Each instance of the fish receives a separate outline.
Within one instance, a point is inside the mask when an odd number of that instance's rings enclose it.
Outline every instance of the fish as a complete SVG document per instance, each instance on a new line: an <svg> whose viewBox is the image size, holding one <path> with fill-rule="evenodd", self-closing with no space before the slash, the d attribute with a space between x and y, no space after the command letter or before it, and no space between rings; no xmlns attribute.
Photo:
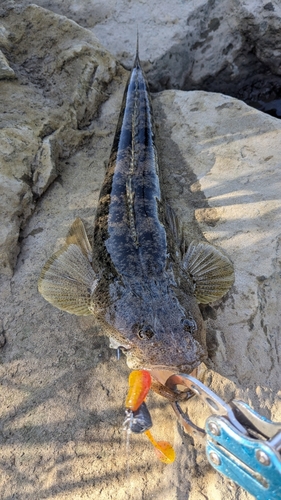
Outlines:
<svg viewBox="0 0 281 500"><path fill-rule="evenodd" d="M128 367L134 370L143 369L150 371L154 377L154 390L163 386L156 374L166 370L171 373L191 373L202 361L207 360L206 327L198 304L209 304L223 297L234 283L234 270L231 261L221 250L205 241L189 241L176 215L161 190L161 173L157 152L152 104L145 75L141 66L137 44L135 60L127 82L111 152L95 215L93 244L90 244L83 222L79 217L72 224L63 247L49 258L43 268L38 283L38 290L47 301L59 309L75 315L93 315L109 338L111 347L120 348L126 356Z"/></svg>

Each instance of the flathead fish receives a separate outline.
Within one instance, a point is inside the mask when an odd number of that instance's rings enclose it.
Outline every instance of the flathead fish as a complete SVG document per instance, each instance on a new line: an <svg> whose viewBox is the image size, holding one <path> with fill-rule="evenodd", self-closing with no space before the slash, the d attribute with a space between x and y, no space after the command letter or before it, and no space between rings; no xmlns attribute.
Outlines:
<svg viewBox="0 0 281 500"><path fill-rule="evenodd" d="M58 308L76 315L94 315L111 341L111 345L122 348L126 355L128 366L133 369L160 370L189 373L207 357L205 325L198 304L212 302L222 297L230 288L234 280L233 266L230 261L221 251L205 242L192 242L187 246L174 212L164 199L160 189L159 167L154 132L151 101L137 51L135 62L127 83L109 162L100 194L95 220L93 246L90 245L83 223L79 218L75 220L67 236L65 245L48 260L43 268L39 281L39 291L45 299Z"/></svg>

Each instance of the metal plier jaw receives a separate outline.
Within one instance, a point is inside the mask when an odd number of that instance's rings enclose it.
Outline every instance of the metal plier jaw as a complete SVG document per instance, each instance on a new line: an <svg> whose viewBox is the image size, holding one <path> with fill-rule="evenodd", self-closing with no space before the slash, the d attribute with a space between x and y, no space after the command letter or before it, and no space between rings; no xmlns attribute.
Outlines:
<svg viewBox="0 0 281 500"><path fill-rule="evenodd" d="M207 418L204 429L197 427L182 410L178 402L171 404L179 420L187 432L195 438L206 441L206 454L211 465L219 472L230 478L259 500L281 500L281 423L275 423L261 416L242 401L233 400L229 405L202 383L190 375L180 374L171 376L166 383L171 389L180 384L186 387L199 397L208 405L212 412L211 416Z"/></svg>

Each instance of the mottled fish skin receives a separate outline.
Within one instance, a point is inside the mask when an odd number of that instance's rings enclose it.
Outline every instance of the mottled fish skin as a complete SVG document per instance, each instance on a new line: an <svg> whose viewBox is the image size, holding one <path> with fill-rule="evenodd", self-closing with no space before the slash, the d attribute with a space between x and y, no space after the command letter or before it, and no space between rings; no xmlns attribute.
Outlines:
<svg viewBox="0 0 281 500"><path fill-rule="evenodd" d="M109 337L114 340L115 346L122 346L127 356L129 368L164 369L189 373L207 357L205 326L197 302L208 302L224 295L233 282L233 269L230 260L209 244L191 244L186 253L174 214L161 195L158 162L153 126L152 109L146 81L137 55L126 88L106 175L101 191L95 221L92 257L89 256L89 244L82 222L77 218L71 229L64 247L50 258L43 269L39 281L39 290L46 299L57 307L75 314L94 314Z"/></svg>
<svg viewBox="0 0 281 500"><path fill-rule="evenodd" d="M128 278L159 275L165 269L167 249L166 233L163 223L163 217L159 212L159 206L161 199L157 155L154 138L150 97L148 93L145 79L137 55L125 92L118 124L105 179L101 190L95 223L94 238L93 266L106 273L109 259L117 274Z"/></svg>

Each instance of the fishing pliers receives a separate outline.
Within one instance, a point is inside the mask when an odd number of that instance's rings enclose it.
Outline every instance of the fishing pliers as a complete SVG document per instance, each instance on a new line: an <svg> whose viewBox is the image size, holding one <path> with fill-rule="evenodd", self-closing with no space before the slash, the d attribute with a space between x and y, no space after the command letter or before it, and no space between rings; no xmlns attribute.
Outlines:
<svg viewBox="0 0 281 500"><path fill-rule="evenodd" d="M234 400L228 404L201 382L192 376L184 374L177 374L170 377L166 383L172 388L178 385L185 386L208 405L212 413L206 420L204 429L200 428L191 421L188 414L184 412L177 401L171 404L180 422L188 433L195 438L205 441L207 457L212 467L235 482L259 500L281 500L281 423L275 423L263 417L242 401Z"/></svg>

